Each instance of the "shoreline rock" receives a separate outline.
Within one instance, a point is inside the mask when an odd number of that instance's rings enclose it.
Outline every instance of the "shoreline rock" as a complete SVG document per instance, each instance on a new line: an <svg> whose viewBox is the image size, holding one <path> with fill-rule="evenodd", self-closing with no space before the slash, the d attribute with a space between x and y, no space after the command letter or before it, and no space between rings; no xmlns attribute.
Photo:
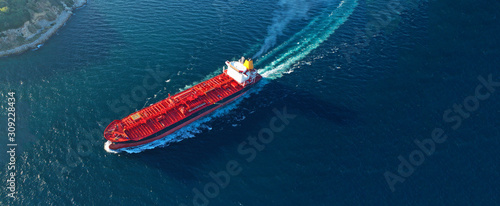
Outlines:
<svg viewBox="0 0 500 206"><path fill-rule="evenodd" d="M35 40L13 48L1 51L0 52L0 57L5 57L10 55L19 54L23 53L31 49L35 49L49 39L53 35L69 20L72 15L74 10L78 8L83 7L87 2L87 0L75 0L73 7L66 7L58 16L53 22L54 24L49 29L44 32L37 38ZM23 27L13 30L20 30L25 29Z"/></svg>

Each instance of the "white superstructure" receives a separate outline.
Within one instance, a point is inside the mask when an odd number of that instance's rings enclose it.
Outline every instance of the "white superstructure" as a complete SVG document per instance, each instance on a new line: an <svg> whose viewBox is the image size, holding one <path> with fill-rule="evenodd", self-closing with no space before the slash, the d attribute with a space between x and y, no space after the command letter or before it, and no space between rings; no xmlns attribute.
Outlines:
<svg viewBox="0 0 500 206"><path fill-rule="evenodd" d="M251 83L255 80L257 72L254 70L253 66L253 62L251 59L247 60L244 60L243 58L239 61L226 61L227 68L226 73L227 74L237 82L240 84L244 86L249 83Z"/></svg>

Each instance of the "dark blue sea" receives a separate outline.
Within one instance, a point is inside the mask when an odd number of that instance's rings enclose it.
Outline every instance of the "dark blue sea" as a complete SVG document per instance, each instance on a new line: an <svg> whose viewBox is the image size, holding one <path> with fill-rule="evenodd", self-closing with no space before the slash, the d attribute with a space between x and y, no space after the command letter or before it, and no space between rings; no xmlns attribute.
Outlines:
<svg viewBox="0 0 500 206"><path fill-rule="evenodd" d="M68 22L39 49L0 59L0 152L1 176L0 205L329 205L500 205L500 103L500 2L496 0L475 1L427 0L253 0L116 1L90 0L86 6L77 10ZM108 124L220 73L226 60L236 60L242 56L253 57L258 70L265 78L241 99L153 144L117 152L105 150L104 129ZM16 124L15 170L9 170L8 109L9 92L15 92ZM15 187L10 189L10 172L15 172ZM9 197L15 188L15 199Z"/></svg>

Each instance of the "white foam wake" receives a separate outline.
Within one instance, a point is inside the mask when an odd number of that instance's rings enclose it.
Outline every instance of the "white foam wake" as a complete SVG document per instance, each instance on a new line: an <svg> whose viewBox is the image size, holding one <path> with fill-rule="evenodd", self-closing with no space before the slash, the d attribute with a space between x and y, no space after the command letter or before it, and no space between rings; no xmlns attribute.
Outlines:
<svg viewBox="0 0 500 206"><path fill-rule="evenodd" d="M291 47L286 52L276 57L272 62L258 72L267 78L274 79L281 77L284 72L291 72L286 70L292 65L305 57L333 34L341 25L345 23L358 4L357 0L351 0L349 1L342 1L336 9L330 13L324 14L317 17L306 26L306 27L291 38L267 54L258 61L264 61L285 48Z"/></svg>
<svg viewBox="0 0 500 206"><path fill-rule="evenodd" d="M118 151L110 149L109 147L111 144L111 142L110 141L106 141L106 143L104 145L105 152L106 151L109 153L114 153L114 154L118 153Z"/></svg>

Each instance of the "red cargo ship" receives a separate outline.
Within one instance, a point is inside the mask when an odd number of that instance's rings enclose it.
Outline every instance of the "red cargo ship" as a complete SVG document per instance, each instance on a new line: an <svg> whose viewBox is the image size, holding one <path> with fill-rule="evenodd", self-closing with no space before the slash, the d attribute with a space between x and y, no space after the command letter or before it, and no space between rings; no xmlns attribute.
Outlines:
<svg viewBox="0 0 500 206"><path fill-rule="evenodd" d="M115 150L125 148L139 146L162 138L206 115L234 100L238 98L248 91L250 87L256 83L262 78L253 67L253 61L242 58L238 61L226 61L227 69L224 68L222 74L216 76L177 94L152 105L134 113L122 119L111 122L104 132L104 136L108 141L109 149Z"/></svg>

